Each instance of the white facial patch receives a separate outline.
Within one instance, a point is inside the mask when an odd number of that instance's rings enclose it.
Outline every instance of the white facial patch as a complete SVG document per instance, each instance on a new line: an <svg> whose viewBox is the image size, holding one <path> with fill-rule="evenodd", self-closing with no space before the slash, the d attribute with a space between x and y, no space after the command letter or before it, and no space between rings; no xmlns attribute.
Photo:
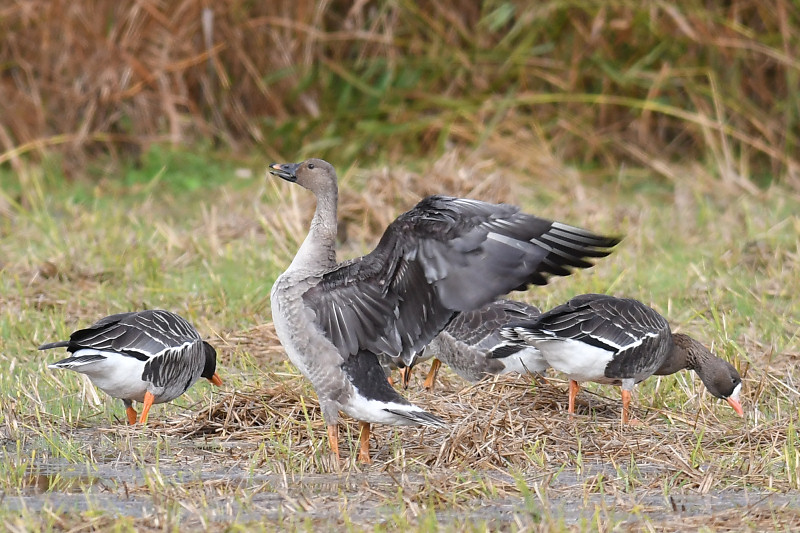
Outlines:
<svg viewBox="0 0 800 533"><path fill-rule="evenodd" d="M739 397L742 386L742 385L741 381L734 389L733 391L729 397L737 401L739 401Z"/></svg>

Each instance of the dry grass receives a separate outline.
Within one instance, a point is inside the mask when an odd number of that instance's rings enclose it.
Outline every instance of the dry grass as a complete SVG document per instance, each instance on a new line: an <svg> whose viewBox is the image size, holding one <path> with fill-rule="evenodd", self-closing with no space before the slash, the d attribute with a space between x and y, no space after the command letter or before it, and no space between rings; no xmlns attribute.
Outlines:
<svg viewBox="0 0 800 533"><path fill-rule="evenodd" d="M199 0L123 4L111 0L70 2L30 1L6 5L0 12L0 61L4 65L0 82L0 160L22 169L25 153L61 150L65 171L78 173L91 164L86 155L106 150L114 158L157 142L184 143L210 138L234 148L257 143L270 158L322 155L349 162L358 159L396 160L404 154L440 152L453 146L481 147L492 136L536 135L551 141L561 159L589 168L645 168L672 179L664 163L693 159L726 182L751 188L753 183L779 179L798 185L796 87L800 66L792 51L798 48L800 9L789 0L777 0L769 9L752 0L737 0L718 6L697 0L680 3L571 3L560 0L533 3L491 2L479 5L462 0L429 3L319 3L306 0L257 3L232 0L210 4Z"/></svg>
<svg viewBox="0 0 800 533"><path fill-rule="evenodd" d="M745 401L752 422L740 421L724 403L713 405L713 400L700 389L686 401L694 410L681 413L671 409L659 409L639 404L635 410L642 425L631 427L619 426L619 396L612 387L581 396L577 417L572 419L565 413L566 383L552 378L533 386L529 377L500 377L465 387L459 379L451 376L453 382L433 393L413 388L405 396L419 405L424 405L449 423L448 430L400 429L376 425L373 443L377 464L369 470L383 470L410 461L419 467L481 470L534 468L539 475L564 468L585 470L589 473L628 466L633 459L639 470L653 469L657 474L638 487L643 490L660 490L665 474L684 489L704 494L714 490L766 485L778 491L796 488L796 480L775 478L775 467L783 461L787 442L786 419L758 423L756 411L770 406L757 406L750 400L759 389L761 376L745 379ZM299 444L291 450L309 460L327 453L326 430L315 399L299 376L275 374L269 387L221 394L216 402L194 413L165 422L164 433L184 437L212 436L223 441L263 441L265 435L282 435ZM357 426L351 420L344 424L348 434L358 436ZM397 448L396 435L401 434L402 448Z"/></svg>
<svg viewBox="0 0 800 533"><path fill-rule="evenodd" d="M566 385L553 373L546 384L510 377L469 386L447 371L434 394L420 389L421 368L406 397L450 422L445 430L376 426L372 443L375 464L368 468L354 462L357 425L346 419L342 431L343 464L332 463L316 397L309 384L286 360L269 321L268 289L305 234L312 205L308 192L277 180L239 183L233 179L213 189L177 193L167 181L129 187L104 182L93 188L88 201L64 184L29 171L30 186L9 197L11 215L0 219L0 334L2 338L0 385L0 486L6 507L0 510L0 523L9 530L89 528L188 529L243 528L458 529L465 515L470 527L534 531L610 529L676 531L704 524L714 530L792 529L799 523L794 495L800 487L797 435L797 275L800 197L781 186L743 196L740 184L719 185L701 177L669 184L632 175L629 180L603 183L558 161L553 145L519 137L537 148L523 151L492 136L480 152L452 151L429 164L342 168L342 218L348 222L345 256L368 251L384 223L431 191L517 202L536 214L626 236L616 251L592 269L516 296L547 308L581 292L606 291L642 299L666 315L676 328L704 340L717 354L733 362L744 376L743 402L748 418L739 420L725 403L712 399L692 373L647 380L637 390L633 409L642 426L619 427L619 390L588 385L579 396L578 417L565 416ZM45 369L49 356L33 349L105 314L144 307L166 307L189 317L217 348L225 386L220 392L201 382L174 403L153 408L147 429L126 427L120 404L99 396L74 374ZM672 175L691 174L684 167L665 165ZM109 519L107 509L118 509L122 517Z"/></svg>
<svg viewBox="0 0 800 533"><path fill-rule="evenodd" d="M166 501L234 501L269 518L283 515L312 517L330 526L346 507L355 522L363 525L375 520L375 509L365 510L344 501L365 499L403 507L410 521L420 528L430 507L473 515L476 503L499 506L485 517L507 525L500 509L512 502L514 520L536 530L555 526L563 512L575 528L579 516L599 521L594 527L650 528L660 531L677 531L702 524L714 531L794 528L800 523L800 510L780 494L793 492L796 481L778 477L787 444L786 418L759 424L755 410L770 411L770 405L753 406L750 400L759 384L746 379L748 421L742 422L723 404L714 406L701 394L688 399L696 409L685 413L636 405L641 427L620 427L618 394L606 388L600 394L582 394L577 417L570 419L564 411L566 384L554 379L532 386L528 377L504 377L465 387L459 379L445 372L442 389L431 395L414 386L407 396L450 422L446 430L376 427L372 438L374 464L366 468L354 461L358 427L350 420L343 424L344 463L337 465L328 454L325 429L315 398L301 376L271 371L267 387L224 392L211 402L177 415L155 418L144 433L121 422L110 427L63 428L59 430L101 454L109 447L123 451L114 461L126 471L144 468L145 477L101 482L107 493L146 502L153 494ZM27 492L82 492L86 490L64 478L33 474L27 483ZM163 509L151 516L128 518L138 529L177 524L177 514ZM194 527L206 529L197 519L219 504L205 503L184 509ZM16 421L22 428L39 426L42 422L24 414ZM207 472L198 479L177 481L180 471ZM519 508L520 496L528 493L532 499L526 512ZM53 514L58 525L71 523L69 515ZM719 503L702 503L704 498L715 498ZM169 443L159 454L158 442ZM271 494L269 503L258 500Z"/></svg>

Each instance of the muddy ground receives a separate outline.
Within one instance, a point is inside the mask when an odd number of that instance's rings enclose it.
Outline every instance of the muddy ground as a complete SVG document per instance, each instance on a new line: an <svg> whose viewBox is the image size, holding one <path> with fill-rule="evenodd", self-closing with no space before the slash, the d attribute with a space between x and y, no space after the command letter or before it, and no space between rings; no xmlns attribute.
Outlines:
<svg viewBox="0 0 800 533"><path fill-rule="evenodd" d="M627 529L678 530L703 526L715 530L800 529L800 500L770 469L781 472L776 458L754 455L769 437L724 411L724 423L696 422L700 429L666 424L659 413L641 409L642 427L619 428L614 398L591 397L583 403L591 406L572 420L546 408L546 395L560 393L557 382L532 391L515 381L500 382L500 392L507 402L531 405L534 395L541 403L532 414L517 412L491 415L499 418L488 427L481 409L457 422L451 431L376 427L373 448L374 465L353 464L355 425L345 424L343 459L338 470L327 453L322 422L311 397L302 400L308 402L310 435L304 428L294 429L299 446L287 456L283 444L272 444L274 432L284 430L270 415L271 409L285 414L295 379L286 386L251 394L225 393L204 408L194 406L182 413L155 418L147 428L131 428L121 424L73 427L54 419L53 434L72 445L70 458L44 455L36 441L56 438L20 425L15 440L8 434L2 445L18 467L18 490L5 490L1 501L5 510L62 517L86 516L126 517L138 528L216 529L236 524L263 524L267 529L290 524L300 528L337 527L404 529L408 527L462 529L467 524L495 529ZM451 406L467 398L473 389L443 393ZM720 448L699 454L696 443L713 443ZM235 408L239 421L232 425L229 414ZM738 424L741 436L731 437ZM750 451L738 449L750 441Z"/></svg>

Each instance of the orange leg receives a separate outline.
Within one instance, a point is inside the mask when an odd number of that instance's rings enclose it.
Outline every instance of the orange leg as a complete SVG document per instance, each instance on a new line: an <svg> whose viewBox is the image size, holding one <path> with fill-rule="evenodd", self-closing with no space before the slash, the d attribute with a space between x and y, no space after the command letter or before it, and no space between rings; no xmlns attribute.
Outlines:
<svg viewBox="0 0 800 533"><path fill-rule="evenodd" d="M366 464L371 464L371 460L369 450L370 424L367 422L359 421L360 435L360 442L358 458L359 461Z"/></svg>
<svg viewBox="0 0 800 533"><path fill-rule="evenodd" d="M129 424L133 425L134 424L136 423L138 417L138 413L136 411L132 406L128 406L127 408L126 406L126 412Z"/></svg>
<svg viewBox="0 0 800 533"><path fill-rule="evenodd" d="M423 385L428 391L433 391L438 373L441 363L438 359L434 358L431 364L431 366Z"/></svg>
<svg viewBox="0 0 800 533"><path fill-rule="evenodd" d="M341 459L340 458L338 443L338 424L327 425L327 433L329 441L329 444L332 454L336 457L337 461Z"/></svg>
<svg viewBox="0 0 800 533"><path fill-rule="evenodd" d="M139 420L142 425L146 424L150 408L151 408L155 399L153 394L148 391L144 396L143 409L140 416L140 420Z"/></svg>
<svg viewBox="0 0 800 533"><path fill-rule="evenodd" d="M394 381L390 374L387 378L387 382L388 382L390 386L394 387Z"/></svg>
<svg viewBox="0 0 800 533"><path fill-rule="evenodd" d="M399 370L401 378L401 382L403 389L407 389L411 378L411 367L404 367Z"/></svg>
<svg viewBox="0 0 800 533"><path fill-rule="evenodd" d="M623 405L622 414L622 423L626 425L629 421L629 409L631 398L631 392L627 390L623 389L622 392L622 401Z"/></svg>
<svg viewBox="0 0 800 533"><path fill-rule="evenodd" d="M574 414L575 410L575 399L580 389L580 386L578 382L574 380L570 380L569 386L568 407L568 413Z"/></svg>

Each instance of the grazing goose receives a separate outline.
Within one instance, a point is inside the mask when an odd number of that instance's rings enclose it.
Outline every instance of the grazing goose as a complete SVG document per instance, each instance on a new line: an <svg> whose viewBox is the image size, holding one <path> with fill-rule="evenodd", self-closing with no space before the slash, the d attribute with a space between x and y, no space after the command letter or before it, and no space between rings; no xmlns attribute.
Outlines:
<svg viewBox="0 0 800 533"><path fill-rule="evenodd" d="M501 328L509 324L532 320L540 315L540 311L537 307L513 300L501 299L491 302L477 310L458 313L445 329L426 347L420 360L434 358L424 384L427 389L432 391L441 361L448 365L461 377L471 382L476 382L489 375L497 375L511 373L541 373L549 366L537 349L524 343L510 341L499 334Z"/></svg>
<svg viewBox="0 0 800 533"><path fill-rule="evenodd" d="M145 425L151 405L170 401L180 396L202 376L219 387L223 383L216 372L216 352L212 346L201 339L197 331L182 317L164 310L146 310L144 311L116 314L105 317L89 327L72 333L69 340L40 345L39 350L66 347L71 356L50 365L49 368L63 368L86 374L95 385L112 397L123 399L129 424L136 424L137 413L132 405L133 401L143 402L143 407L139 421Z"/></svg>
<svg viewBox="0 0 800 533"><path fill-rule="evenodd" d="M739 415L744 416L739 399L742 378L731 364L715 356L696 340L684 334L673 334L666 319L651 308L636 300L596 294L586 294L578 296L530 321L507 326L501 333L510 341L522 341L537 348L551 367L568 375L570 379L568 413L574 413L574 403L581 381L622 385L622 423L629 421L629 403L634 385L652 375L668 375L683 369L693 369L713 396L725 399Z"/></svg>
<svg viewBox="0 0 800 533"><path fill-rule="evenodd" d="M521 213L516 207L442 196L429 196L389 225L376 248L368 255L337 264L335 249L338 189L335 168L320 158L299 163L269 165L270 173L308 189L316 195L316 209L307 236L287 270L275 282L271 291L271 307L276 332L289 358L311 382L318 396L332 451L338 460L338 420L339 410L360 421L359 461L370 463L369 442L370 423L442 426L445 422L406 401L388 384L377 354L389 356L398 367L413 365L413 357L447 325L456 312L474 309L511 290L525 288L529 283L546 284L546 275L569 275L568 267L581 268L592 266L587 259L606 256L619 239L599 236L585 230Z"/></svg>

